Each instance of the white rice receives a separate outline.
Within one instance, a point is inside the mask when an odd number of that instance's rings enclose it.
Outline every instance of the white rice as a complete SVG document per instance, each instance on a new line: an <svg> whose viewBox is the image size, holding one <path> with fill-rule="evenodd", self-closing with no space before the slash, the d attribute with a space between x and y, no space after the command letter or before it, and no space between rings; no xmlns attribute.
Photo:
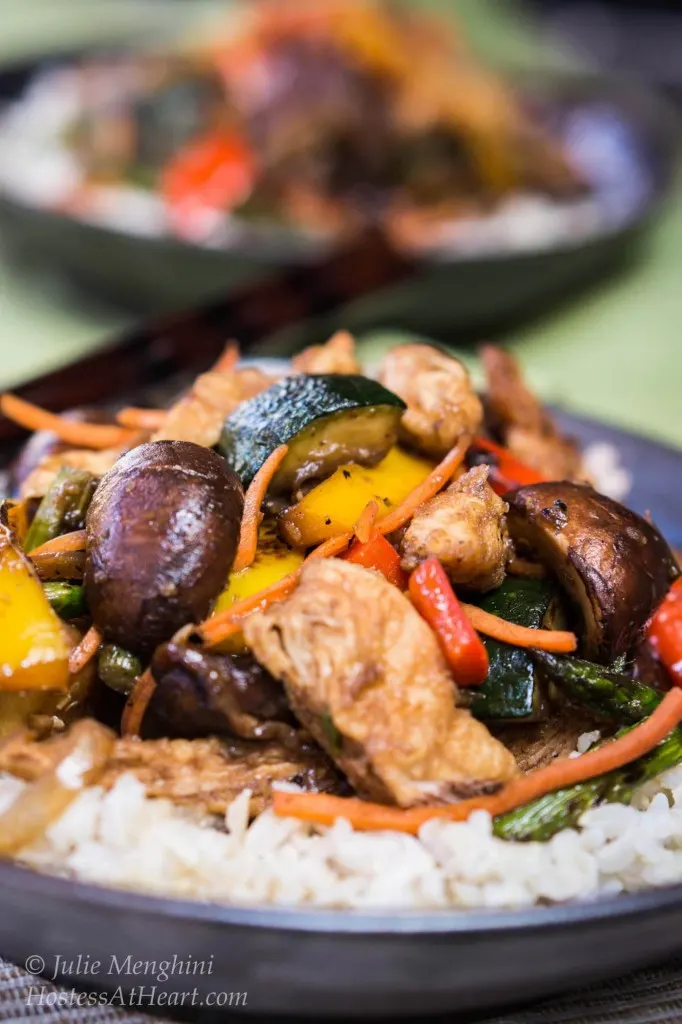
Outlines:
<svg viewBox="0 0 682 1024"><path fill-rule="evenodd" d="M490 815L477 811L466 823L429 822L422 827L418 838L392 832L356 833L345 819L326 829L265 812L248 825L248 790L229 807L223 827L194 817L165 800L147 799L143 785L128 773L108 793L95 786L84 791L38 843L22 851L19 859L28 866L112 887L241 905L304 905L332 908L513 908L614 894L682 881L682 770L679 766L638 790L632 806L607 804L585 813L578 828L561 831L546 843L504 841L493 836ZM0 780L0 812L19 795L25 784L6 777ZM598 734L587 734L578 741L581 752L598 738Z"/></svg>
<svg viewBox="0 0 682 1024"><path fill-rule="evenodd" d="M631 489L633 481L632 473L621 464L619 451L616 446L607 442L594 442L584 448L582 455L584 464L599 491L618 501L624 501Z"/></svg>

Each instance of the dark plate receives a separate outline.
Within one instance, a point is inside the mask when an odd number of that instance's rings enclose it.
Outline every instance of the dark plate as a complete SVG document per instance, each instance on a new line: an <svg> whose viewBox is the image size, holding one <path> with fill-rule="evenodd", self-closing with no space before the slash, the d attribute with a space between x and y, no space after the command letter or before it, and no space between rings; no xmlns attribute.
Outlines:
<svg viewBox="0 0 682 1024"><path fill-rule="evenodd" d="M520 912L371 913L222 907L106 890L0 863L0 955L20 964L40 956L50 977L58 964L67 965L62 981L86 989L135 990L157 984L157 993L196 993L193 1012L210 993L247 993L246 1005L225 1003L216 1016L239 1011L293 1016L410 1015L483 1011L564 991L659 960L682 949L682 887ZM24 392L56 409L87 402L138 401L174 389L183 373L196 372L211 361L226 336L241 337L248 352L258 338L271 356L282 350L276 340L266 344L265 333L294 324L298 315L319 313L371 283L370 268L400 269L383 263L380 248L366 250L365 273L355 259L356 282L351 288L348 263L336 259L311 275L295 271L283 279L201 311L151 324L97 355L25 387ZM635 477L630 503L641 512L649 510L671 542L682 547L682 453L620 431L562 413L563 424L586 444L601 439L618 445L623 464ZM209 963L210 972L188 976L171 971L167 981L154 981L152 961L171 960ZM0 466L10 458L17 444L6 421L0 421Z"/></svg>
<svg viewBox="0 0 682 1024"><path fill-rule="evenodd" d="M548 245L511 245L473 257L431 252L418 258L413 279L400 289L391 287L346 312L347 326L358 329L387 323L422 331L484 332L507 326L542 309L631 259L668 189L674 162L676 134L672 115L665 105L640 87L594 75L578 76L544 74L524 77L521 83L539 103L559 134L580 152L597 198L603 225L590 236L563 237ZM208 249L164 237L141 238L31 206L5 195L0 197L0 224L3 240L13 254L24 261L49 265L104 297L149 312L171 311L211 297L293 261L304 265L319 258L319 251L277 237L252 239L232 248ZM44 60L0 69L0 100L16 98Z"/></svg>

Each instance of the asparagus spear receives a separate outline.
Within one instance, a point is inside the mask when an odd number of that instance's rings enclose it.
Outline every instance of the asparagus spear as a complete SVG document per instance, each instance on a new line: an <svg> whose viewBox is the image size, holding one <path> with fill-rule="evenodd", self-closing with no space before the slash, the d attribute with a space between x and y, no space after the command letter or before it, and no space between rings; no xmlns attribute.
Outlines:
<svg viewBox="0 0 682 1024"><path fill-rule="evenodd" d="M677 729L651 752L624 768L549 794L494 820L494 833L501 838L520 840L546 840L563 828L576 825L586 811L604 801L629 804L637 787L664 771L682 762L682 730ZM649 716L663 698L656 690L634 681L630 678L578 659L561 658L542 652L534 652L534 656L552 682L556 683L571 700L598 712L608 719L621 721L631 726Z"/></svg>
<svg viewBox="0 0 682 1024"><path fill-rule="evenodd" d="M105 644L100 651L98 662L98 675L107 686L116 691L125 695L130 693L137 677L142 674L143 666L138 658L124 649L114 644Z"/></svg>
<svg viewBox="0 0 682 1024"><path fill-rule="evenodd" d="M635 681L631 677L576 658L560 657L546 652L534 651L532 657L547 679L557 686L571 702L586 708L603 718L625 724L633 724L649 716L662 699L659 691Z"/></svg>
<svg viewBox="0 0 682 1024"><path fill-rule="evenodd" d="M65 466L59 471L40 504L29 529L24 544L24 550L28 553L37 547L62 533L83 528L85 524L85 515L97 483L96 478L86 471Z"/></svg>
<svg viewBox="0 0 682 1024"><path fill-rule="evenodd" d="M49 602L56 613L63 619L72 619L85 614L87 610L83 586L64 582L55 582L51 581L43 584L44 590Z"/></svg>
<svg viewBox="0 0 682 1024"><path fill-rule="evenodd" d="M648 754L626 767L585 782L547 795L495 819L493 827L494 834L507 840L546 840L563 828L575 826L586 811L602 802L629 804L636 788L663 772L682 763L682 730L677 729Z"/></svg>

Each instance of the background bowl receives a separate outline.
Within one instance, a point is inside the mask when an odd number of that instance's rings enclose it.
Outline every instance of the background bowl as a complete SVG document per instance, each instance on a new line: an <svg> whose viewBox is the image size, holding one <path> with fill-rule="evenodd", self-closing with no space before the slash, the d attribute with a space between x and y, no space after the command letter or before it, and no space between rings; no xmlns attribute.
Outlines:
<svg viewBox="0 0 682 1024"><path fill-rule="evenodd" d="M487 218L464 239L444 241L439 248L401 254L415 266L411 279L398 288L390 287L343 311L344 324L355 331L388 322L413 330L478 335L514 324L632 259L670 184L676 151L675 119L666 105L641 88L599 76L544 72L518 78L519 88L536 99L574 152L593 187L590 214L550 206L542 213L524 203L507 215ZM254 230L247 226L227 245L211 247L189 244L164 234L140 234L110 225L92 223L27 202L5 186L0 192L0 230L10 253L24 264L48 265L101 296L140 311L172 311L262 277L283 266L311 266L321 258L329 246L279 228ZM0 70L0 101L12 102L47 62L33 61Z"/></svg>

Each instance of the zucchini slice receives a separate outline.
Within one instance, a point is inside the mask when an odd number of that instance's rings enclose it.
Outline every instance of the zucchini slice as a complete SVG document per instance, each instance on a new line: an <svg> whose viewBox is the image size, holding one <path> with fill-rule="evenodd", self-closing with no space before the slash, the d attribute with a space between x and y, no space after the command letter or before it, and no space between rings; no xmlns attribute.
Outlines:
<svg viewBox="0 0 682 1024"><path fill-rule="evenodd" d="M478 718L485 720L515 720L522 722L540 720L547 715L546 701L533 658L529 651L483 637L489 659L489 672L486 681L475 690L470 710ZM511 622L531 628L540 628L554 611L556 596L555 587L547 580L508 576L499 588L476 602L482 608Z"/></svg>
<svg viewBox="0 0 682 1024"><path fill-rule="evenodd" d="M380 461L396 442L399 421L406 405L400 398L373 380L357 375L312 375L302 374L285 378L238 407L226 420L219 444L220 451L247 487L272 450L283 444L289 444L289 452L274 478L271 490L275 495L297 492L305 482L327 478L341 465L350 461L371 466Z"/></svg>

